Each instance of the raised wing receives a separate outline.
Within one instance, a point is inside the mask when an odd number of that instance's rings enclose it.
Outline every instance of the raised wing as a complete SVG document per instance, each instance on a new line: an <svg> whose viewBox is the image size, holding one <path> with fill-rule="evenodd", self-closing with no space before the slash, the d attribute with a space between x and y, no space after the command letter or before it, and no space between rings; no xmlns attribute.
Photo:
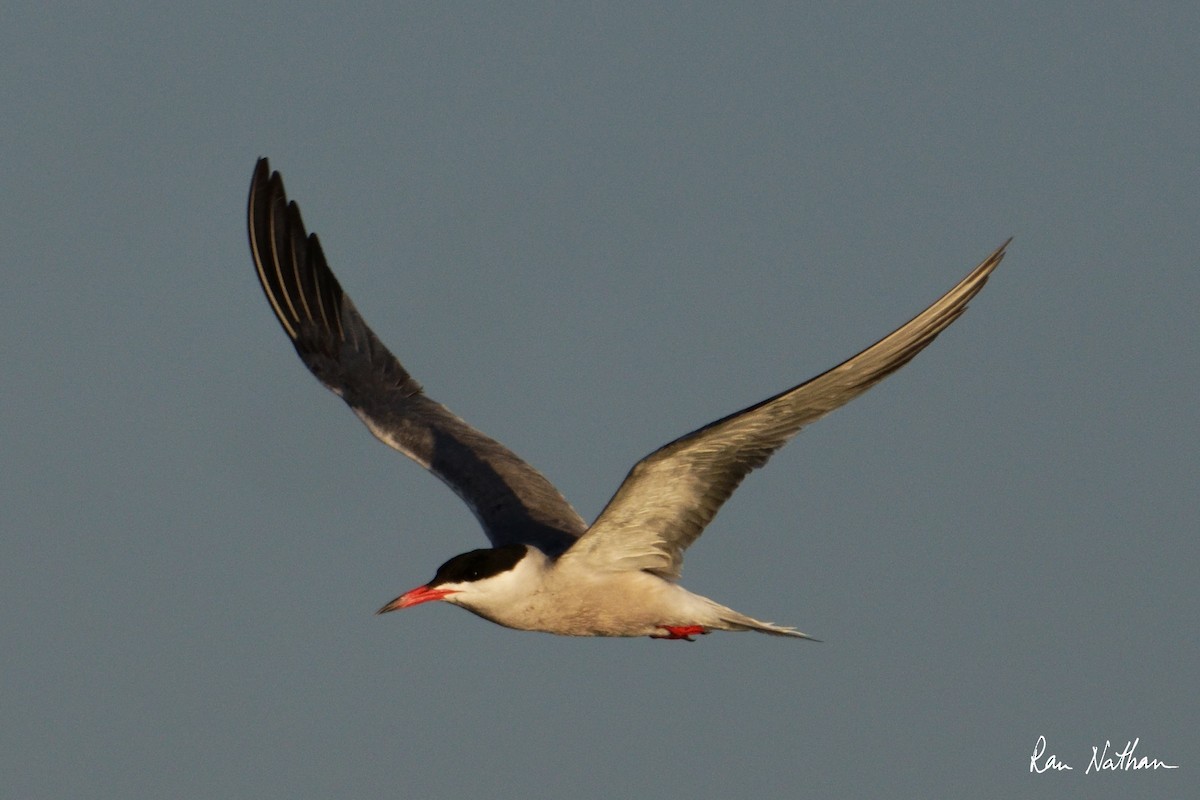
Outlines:
<svg viewBox="0 0 1200 800"><path fill-rule="evenodd" d="M429 397L368 327L328 266L316 235L307 235L297 204L287 201L280 173L271 173L264 157L256 164L248 201L249 244L263 292L303 362L324 385L345 400L376 437L437 475L471 508L494 546L525 542L556 556L582 535L587 526L556 488L541 474L502 445L478 431Z"/></svg>
<svg viewBox="0 0 1200 800"><path fill-rule="evenodd" d="M806 382L699 429L665 445L636 464L586 534L563 557L564 562L579 559L592 569L645 570L672 580L679 579L683 551L694 542L750 470L763 466L772 454L807 425L858 396L907 363L960 316L1002 259L1007 241L956 286L905 325L854 357Z"/></svg>

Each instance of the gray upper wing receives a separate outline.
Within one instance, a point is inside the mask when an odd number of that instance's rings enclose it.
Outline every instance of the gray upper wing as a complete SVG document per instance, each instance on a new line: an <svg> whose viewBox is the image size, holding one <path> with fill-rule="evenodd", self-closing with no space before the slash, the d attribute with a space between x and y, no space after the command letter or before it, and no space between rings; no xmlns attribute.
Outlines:
<svg viewBox="0 0 1200 800"><path fill-rule="evenodd" d="M699 429L665 445L636 464L586 534L563 556L564 560L585 560L590 568L643 569L673 580L679 576L683 552L699 535L750 470L763 466L772 454L808 424L855 398L907 363L961 315L1003 257L1007 241L956 286L905 325L852 358L806 382Z"/></svg>
<svg viewBox="0 0 1200 800"><path fill-rule="evenodd" d="M250 248L265 295L303 362L323 384L343 399L378 438L437 475L472 509L494 546L527 542L554 556L571 546L587 527L584 522L554 486L543 475L499 443L476 430L429 397L368 327L328 266L316 235L307 235L297 204L287 200L279 172L271 173L265 157L256 164L248 201L248 227Z"/></svg>

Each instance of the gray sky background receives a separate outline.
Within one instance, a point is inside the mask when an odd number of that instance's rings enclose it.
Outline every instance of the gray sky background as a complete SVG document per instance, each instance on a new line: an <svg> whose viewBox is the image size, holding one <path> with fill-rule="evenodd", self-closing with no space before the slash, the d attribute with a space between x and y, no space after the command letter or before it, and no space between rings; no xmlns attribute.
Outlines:
<svg viewBox="0 0 1200 800"><path fill-rule="evenodd" d="M1200 10L1189 4L684 5L324 6L310 3L6 5L0 39L3 402L0 406L1 795L14 798L457 797L1182 797L1200 769L1197 437L1200 175ZM302 368L259 292L244 239L244 195L256 156L269 155L363 314L433 396L534 463L591 519L636 460L665 441L826 369L910 318L1012 234L1010 255L968 313L908 368L806 432L745 483L688 556L685 585L748 613L802 628L823 644L726 633L690 645L646 640L577 640L508 631L446 606L375 618L377 606L427 579L445 558L484 543L473 517L440 483L380 444ZM1180 765L1173 771L1084 775L1092 746L1138 738L1137 754ZM1074 772L1030 776L1029 758L1039 734Z"/></svg>

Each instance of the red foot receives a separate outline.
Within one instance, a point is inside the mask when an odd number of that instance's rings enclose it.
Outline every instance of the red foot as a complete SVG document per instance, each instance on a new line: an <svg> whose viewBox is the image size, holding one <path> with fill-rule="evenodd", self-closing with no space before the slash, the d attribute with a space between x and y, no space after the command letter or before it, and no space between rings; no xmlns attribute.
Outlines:
<svg viewBox="0 0 1200 800"><path fill-rule="evenodd" d="M651 638L674 640L683 640L691 642L696 640L690 638L694 635L705 635L709 632L702 626L697 625L679 626L673 626L665 625L659 627L668 632L666 636L652 635Z"/></svg>

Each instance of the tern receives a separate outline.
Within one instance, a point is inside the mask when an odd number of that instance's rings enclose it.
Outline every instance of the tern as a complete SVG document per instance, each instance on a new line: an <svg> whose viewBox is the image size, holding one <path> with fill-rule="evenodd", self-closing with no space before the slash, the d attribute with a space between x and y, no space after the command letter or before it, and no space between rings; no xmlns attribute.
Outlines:
<svg viewBox="0 0 1200 800"><path fill-rule="evenodd" d="M248 201L249 244L261 286L277 318L303 362L321 383L343 399L376 437L439 477L471 508L492 546L456 556L443 564L431 580L382 606L380 614L433 601L445 601L505 627L563 635L641 637L688 640L711 631L757 631L773 635L813 639L797 629L755 619L679 586L683 555L750 471L760 467L805 426L855 398L910 361L961 315L1003 258L1006 241L952 289L903 326L851 358L809 380L667 443L636 463L590 527L542 473L432 399L369 328L329 268L317 235L307 233L297 204L287 200L281 176L262 157L254 170Z"/></svg>

